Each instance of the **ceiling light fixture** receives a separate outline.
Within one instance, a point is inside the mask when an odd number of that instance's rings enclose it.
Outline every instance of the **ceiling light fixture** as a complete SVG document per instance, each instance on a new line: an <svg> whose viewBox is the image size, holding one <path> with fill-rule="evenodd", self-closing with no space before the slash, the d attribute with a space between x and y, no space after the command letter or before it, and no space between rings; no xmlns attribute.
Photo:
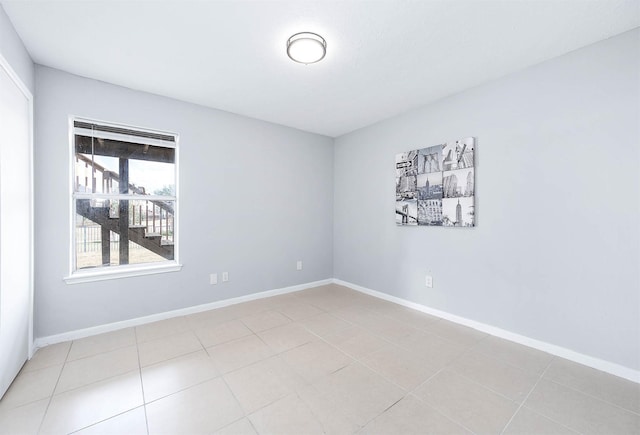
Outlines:
<svg viewBox="0 0 640 435"><path fill-rule="evenodd" d="M290 37L287 42L287 55L294 61L299 63L308 64L316 63L324 58L326 54L326 41L320 35L309 32L301 32Z"/></svg>

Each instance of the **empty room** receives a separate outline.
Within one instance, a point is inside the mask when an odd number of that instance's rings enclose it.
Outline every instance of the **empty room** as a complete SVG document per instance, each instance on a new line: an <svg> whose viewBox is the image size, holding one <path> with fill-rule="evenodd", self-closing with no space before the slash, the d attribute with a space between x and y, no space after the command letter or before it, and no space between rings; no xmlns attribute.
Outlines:
<svg viewBox="0 0 640 435"><path fill-rule="evenodd" d="M640 434L640 3L636 0L94 0L0 0L0 434L332 434Z"/></svg>

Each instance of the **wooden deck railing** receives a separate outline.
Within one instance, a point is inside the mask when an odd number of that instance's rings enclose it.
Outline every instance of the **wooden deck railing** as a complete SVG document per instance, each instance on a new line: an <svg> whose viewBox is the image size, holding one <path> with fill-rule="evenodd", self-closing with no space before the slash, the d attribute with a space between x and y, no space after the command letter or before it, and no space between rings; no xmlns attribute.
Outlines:
<svg viewBox="0 0 640 435"><path fill-rule="evenodd" d="M146 236L161 236L161 244L172 245L174 241L175 212L172 203L156 199L141 199L126 200L129 204L129 227L146 228ZM97 179L95 171L102 175L102 191L109 194L113 189L113 182L120 183L119 174L109 170L81 154L76 154L77 163L84 162L87 167L92 167L92 178L90 187L87 179L84 186L80 184L80 180L76 177L76 191L82 191L83 186L85 191L96 193L96 185ZM105 203L104 207L109 207L109 218L119 218L119 211L118 200L112 200ZM147 196L146 188L129 183L128 187L130 192L135 195Z"/></svg>

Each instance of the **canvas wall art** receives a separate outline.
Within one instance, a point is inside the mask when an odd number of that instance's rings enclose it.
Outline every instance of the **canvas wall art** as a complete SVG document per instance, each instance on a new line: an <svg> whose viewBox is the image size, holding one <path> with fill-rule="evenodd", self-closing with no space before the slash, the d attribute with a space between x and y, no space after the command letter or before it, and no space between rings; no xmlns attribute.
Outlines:
<svg viewBox="0 0 640 435"><path fill-rule="evenodd" d="M428 226L471 227L475 226L475 154L476 142L474 137L468 137L463 139L425 148L404 152L396 155L396 224L403 226Z"/></svg>

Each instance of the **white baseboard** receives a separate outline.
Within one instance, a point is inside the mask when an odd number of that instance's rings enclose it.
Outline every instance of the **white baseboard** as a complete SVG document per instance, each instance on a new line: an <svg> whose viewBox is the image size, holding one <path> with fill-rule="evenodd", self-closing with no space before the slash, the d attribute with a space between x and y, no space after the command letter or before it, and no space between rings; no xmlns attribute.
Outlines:
<svg viewBox="0 0 640 435"><path fill-rule="evenodd" d="M36 338L33 345L34 349L38 349L46 346L67 341L74 340L125 328L132 327L167 319L175 317L187 315L240 303L293 292L329 284L333 283L333 279L328 279L282 288L269 290L261 292L190 307L159 313L147 316L111 323L63 333L49 336Z"/></svg>
<svg viewBox="0 0 640 435"><path fill-rule="evenodd" d="M624 378L640 384L640 372L618 364L593 357L562 347L521 335L493 326L442 311L381 292L338 279L327 279L283 288L270 290L238 297L146 316L48 336L36 338L32 348L37 349L53 344L78 339L125 328L132 327L180 316L187 315L240 303L298 291L333 283L385 300L484 332L488 334L552 354L580 364Z"/></svg>
<svg viewBox="0 0 640 435"><path fill-rule="evenodd" d="M442 311L381 292L338 279L332 279L333 283L382 299L456 323L473 328L482 332L558 356L577 363L635 382L640 384L640 372L624 366L580 353L566 348L517 334L503 329L469 319Z"/></svg>

